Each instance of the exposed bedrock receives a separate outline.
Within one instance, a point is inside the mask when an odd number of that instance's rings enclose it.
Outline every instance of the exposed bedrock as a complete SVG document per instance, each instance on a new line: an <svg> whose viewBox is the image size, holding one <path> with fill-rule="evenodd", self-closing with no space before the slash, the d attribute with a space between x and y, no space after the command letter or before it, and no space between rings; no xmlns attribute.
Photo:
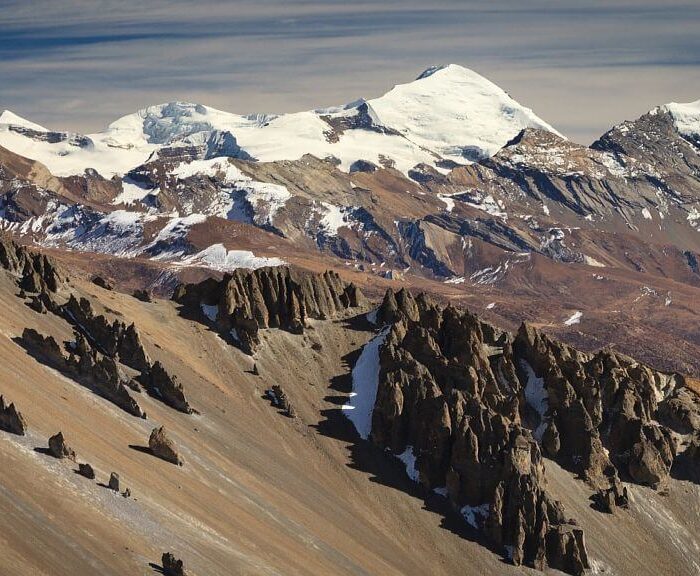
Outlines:
<svg viewBox="0 0 700 576"><path fill-rule="evenodd" d="M18 435L25 435L27 427L26 421L22 415L17 409L13 403L6 404L4 397L0 394L0 429L7 432Z"/></svg>
<svg viewBox="0 0 700 576"><path fill-rule="evenodd" d="M11 240L0 238L0 266L16 276L18 285L24 291L33 293L56 292L63 283L63 279L52 259L45 255L31 250Z"/></svg>
<svg viewBox="0 0 700 576"><path fill-rule="evenodd" d="M667 481L682 437L686 445L683 466L691 471L700 458L698 427L700 402L680 376L663 374L608 350L586 355L556 341L525 324L515 336L480 321L476 316L452 307L440 308L423 295L388 291L377 313L378 324L392 324L380 354L380 371L370 439L398 455L412 449L420 483L428 490L444 488L450 500L471 524L481 528L494 549L510 557L514 563L542 568L549 566L577 575L589 566L582 531L568 520L560 503L548 494L543 453L587 480L595 491L597 508L610 512L629 504L621 479L660 488Z"/></svg>
<svg viewBox="0 0 700 576"><path fill-rule="evenodd" d="M365 305L365 299L361 292L354 284L343 281L338 274L330 271L320 274L305 273L294 271L287 267L260 268L254 271L238 270L225 276L222 280L208 279L198 284L181 285L176 289L173 299L184 306L187 313L200 317L204 314L215 324L220 332L246 352L252 354L259 343L258 329L280 328L293 333L303 333L308 319L326 319L336 317L340 312Z"/></svg>

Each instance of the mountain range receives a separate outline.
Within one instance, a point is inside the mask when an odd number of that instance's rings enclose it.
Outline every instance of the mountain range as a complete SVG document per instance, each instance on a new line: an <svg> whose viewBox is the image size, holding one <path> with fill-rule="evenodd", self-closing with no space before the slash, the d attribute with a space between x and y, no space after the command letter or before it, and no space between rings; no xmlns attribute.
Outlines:
<svg viewBox="0 0 700 576"><path fill-rule="evenodd" d="M589 146L576 144L477 72L453 64L433 67L380 97L300 113L239 115L184 101L153 105L118 119L100 133L80 134L42 126L6 110L0 116L0 297L7 314L0 324L1 390L25 416L0 399L0 430L23 430L18 445L3 441L0 450L18 466L0 474L0 503L13 513L3 527L14 554L0 562L12 574L34 574L145 573L156 549L179 551L198 574L292 574L454 574L479 564L484 574L530 573L520 565L575 574L697 574L697 492L700 414L700 102L665 104L613 127ZM48 464L35 443L61 429L100 473L120 469L131 484L128 497L97 492L67 475L59 462L70 455L53 435ZM61 545L66 564L52 572L49 553L26 554L21 545L29 530L47 550ZM152 423L167 427L174 443L155 430L148 447L139 445ZM75 508L60 515L56 479ZM32 469L40 481L26 494L20 479ZM164 556L158 570L180 575Z"/></svg>

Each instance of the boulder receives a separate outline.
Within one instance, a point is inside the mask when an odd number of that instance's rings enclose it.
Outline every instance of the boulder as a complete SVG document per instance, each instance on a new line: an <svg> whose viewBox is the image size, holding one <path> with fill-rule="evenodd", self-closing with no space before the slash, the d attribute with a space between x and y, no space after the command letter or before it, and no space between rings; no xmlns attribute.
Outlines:
<svg viewBox="0 0 700 576"><path fill-rule="evenodd" d="M67 445L67 444L61 431L48 439L49 453L54 457L60 459L67 459L75 461L76 457L75 451Z"/></svg>
<svg viewBox="0 0 700 576"><path fill-rule="evenodd" d="M143 302L150 303L153 301L150 293L146 290L138 289L133 292L133 297Z"/></svg>
<svg viewBox="0 0 700 576"><path fill-rule="evenodd" d="M92 283L106 290L110 291L114 289L114 284L101 276L97 275L92 278Z"/></svg>
<svg viewBox="0 0 700 576"><path fill-rule="evenodd" d="M95 479L95 473L91 465L87 463L79 463L78 468L78 473L83 476L89 479Z"/></svg>
<svg viewBox="0 0 700 576"><path fill-rule="evenodd" d="M183 462L177 451L176 447L172 441L167 435L164 427L161 426L152 430L149 439L149 447L152 454L168 462L179 465L183 465Z"/></svg>
<svg viewBox="0 0 700 576"><path fill-rule="evenodd" d="M111 472L108 484L108 488L113 491L118 492L120 491L120 479L119 475L115 472Z"/></svg>
<svg viewBox="0 0 700 576"><path fill-rule="evenodd" d="M187 574L184 568L182 560L178 559L171 553L167 552L168 553L163 553L161 561L164 576L186 576Z"/></svg>

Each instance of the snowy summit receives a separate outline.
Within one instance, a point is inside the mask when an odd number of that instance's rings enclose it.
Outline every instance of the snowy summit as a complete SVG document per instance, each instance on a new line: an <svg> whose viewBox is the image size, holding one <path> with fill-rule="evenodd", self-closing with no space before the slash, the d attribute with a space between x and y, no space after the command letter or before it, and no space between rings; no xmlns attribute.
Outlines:
<svg viewBox="0 0 700 576"><path fill-rule="evenodd" d="M48 130L6 111L0 118L0 146L44 163L55 175L63 176L82 173L91 167L104 176L122 175L142 163L161 148L214 142L227 144L217 149L220 156L230 155L262 161L295 160L308 153L322 158L331 156L339 160L341 169L350 170L358 159L395 168L405 173L422 162L444 170L447 162L465 164L494 154L526 126L556 132L550 125L511 98L505 91L472 70L452 64L428 69L412 82L396 86L383 96L369 100L360 100L344 106L280 115L240 115L193 103L175 102L151 106L113 122L102 132L85 136L58 132L51 138L40 138L22 128L44 133Z"/></svg>

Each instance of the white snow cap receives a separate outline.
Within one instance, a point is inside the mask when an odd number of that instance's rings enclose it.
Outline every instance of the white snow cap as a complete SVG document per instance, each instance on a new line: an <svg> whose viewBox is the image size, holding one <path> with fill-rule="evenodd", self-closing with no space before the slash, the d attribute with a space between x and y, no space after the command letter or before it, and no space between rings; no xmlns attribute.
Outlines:
<svg viewBox="0 0 700 576"><path fill-rule="evenodd" d="M0 125L16 126L30 129L42 132L47 132L48 130L40 125L21 117L9 110L3 110L0 114Z"/></svg>
<svg viewBox="0 0 700 576"><path fill-rule="evenodd" d="M670 113L674 121L676 128L680 134L687 136L700 136L700 100L689 103L672 103L666 104L663 108Z"/></svg>
<svg viewBox="0 0 700 576"><path fill-rule="evenodd" d="M179 101L151 106L116 120L104 132L88 135L91 143L88 149L69 144L36 141L19 134L0 133L0 144L16 152L42 162L56 175L82 174L86 168L94 168L104 176L122 175L147 160L152 153L165 146L181 146L187 138L199 138L215 131L231 133L243 151L259 161L295 160L309 153L321 159L332 155L340 160L340 169L347 170L359 159L383 165L389 159L395 168L405 173L421 162L436 166L442 157L463 165L493 155L524 128L530 127L556 132L551 126L514 100L503 90L475 72L454 64L427 69L413 82L396 86L382 97L366 100L360 99L348 105L281 115L238 115L199 104ZM7 115L12 122L29 122Z"/></svg>

